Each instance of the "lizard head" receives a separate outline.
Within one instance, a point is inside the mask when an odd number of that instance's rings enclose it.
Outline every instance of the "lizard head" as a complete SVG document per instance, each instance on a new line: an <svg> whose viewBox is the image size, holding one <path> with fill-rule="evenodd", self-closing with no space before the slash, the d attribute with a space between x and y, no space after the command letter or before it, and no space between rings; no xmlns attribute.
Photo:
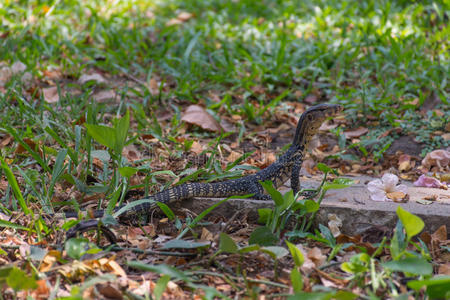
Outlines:
<svg viewBox="0 0 450 300"><path fill-rule="evenodd" d="M334 116L338 114L343 111L343 106L336 104L320 104L311 107L304 112L301 116L298 123L296 133L294 138L293 145L302 146L302 145L306 146L322 124L327 118Z"/></svg>

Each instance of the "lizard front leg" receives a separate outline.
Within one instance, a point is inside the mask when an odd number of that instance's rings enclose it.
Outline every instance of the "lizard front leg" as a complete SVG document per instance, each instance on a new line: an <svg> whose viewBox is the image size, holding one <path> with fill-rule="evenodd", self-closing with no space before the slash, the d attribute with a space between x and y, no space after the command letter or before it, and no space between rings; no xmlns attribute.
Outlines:
<svg viewBox="0 0 450 300"><path fill-rule="evenodd" d="M302 160L301 159L297 159L294 163L292 168L291 175L291 187L293 191L294 195L296 195L300 190L300 181L299 176L300 178L300 173L302 162Z"/></svg>
<svg viewBox="0 0 450 300"><path fill-rule="evenodd" d="M254 199L261 200L270 200L272 199L269 195L263 194L264 190L262 186L258 183L254 182L250 182L252 183L249 183L248 190L249 194L253 194L252 198Z"/></svg>

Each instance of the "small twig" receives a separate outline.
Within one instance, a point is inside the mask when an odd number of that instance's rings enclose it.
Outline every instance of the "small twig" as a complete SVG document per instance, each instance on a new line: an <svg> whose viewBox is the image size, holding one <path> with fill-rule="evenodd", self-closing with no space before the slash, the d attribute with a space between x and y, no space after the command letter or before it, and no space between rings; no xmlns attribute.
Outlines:
<svg viewBox="0 0 450 300"><path fill-rule="evenodd" d="M123 75L129 79L131 79L131 80L136 82L137 83L146 87L147 87L147 86L146 82L145 82L130 74L121 69Z"/></svg>
<svg viewBox="0 0 450 300"><path fill-rule="evenodd" d="M264 280L252 279L247 278L247 281L254 283L270 285L282 288L289 288L289 286L280 283L269 281ZM217 273L206 271L192 271L191 274L207 275L214 276L222 278L227 277L225 275ZM244 280L240 277L231 275L228 275L228 277L238 281L240 280Z"/></svg>
<svg viewBox="0 0 450 300"><path fill-rule="evenodd" d="M119 251L128 250L136 253L145 254L149 254L167 256L197 256L197 254L195 253L186 253L178 252L162 251L144 250L137 248L128 248L117 246L113 246L109 249L115 251Z"/></svg>
<svg viewBox="0 0 450 300"><path fill-rule="evenodd" d="M334 262L324 265L321 266L317 268L320 270L323 270L331 267L335 267L334 266L342 264L342 262Z"/></svg>
<svg viewBox="0 0 450 300"><path fill-rule="evenodd" d="M234 220L240 213L240 212L241 211L237 210L230 219L226 222L224 226L223 226L221 231L223 232L227 231L226 230Z"/></svg>

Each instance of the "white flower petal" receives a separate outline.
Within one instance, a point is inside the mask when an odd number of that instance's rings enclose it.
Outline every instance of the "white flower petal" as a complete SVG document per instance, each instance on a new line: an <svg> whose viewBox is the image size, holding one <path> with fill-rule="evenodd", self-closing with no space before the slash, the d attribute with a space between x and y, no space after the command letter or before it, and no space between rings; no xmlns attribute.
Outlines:
<svg viewBox="0 0 450 300"><path fill-rule="evenodd" d="M395 189L396 192L403 192L401 193L407 194L408 190L408 188L406 185L402 184L401 184L395 187Z"/></svg>
<svg viewBox="0 0 450 300"><path fill-rule="evenodd" d="M386 197L386 193L383 191L378 190L377 192L371 193L370 198L374 201L388 201L388 198Z"/></svg>
<svg viewBox="0 0 450 300"><path fill-rule="evenodd" d="M382 178L382 183L383 181L385 191L389 193L395 191L395 186L396 186L398 182L398 178L396 175L389 173L385 173Z"/></svg>
<svg viewBox="0 0 450 300"><path fill-rule="evenodd" d="M373 193L379 190L384 191L384 186L381 180L380 179L376 179L374 180L369 182L367 187L370 192Z"/></svg>

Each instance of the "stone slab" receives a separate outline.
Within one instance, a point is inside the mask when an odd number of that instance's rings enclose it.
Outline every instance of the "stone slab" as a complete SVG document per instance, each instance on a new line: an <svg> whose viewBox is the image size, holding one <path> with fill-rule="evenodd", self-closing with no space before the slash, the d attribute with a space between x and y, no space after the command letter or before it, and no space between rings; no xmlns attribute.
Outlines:
<svg viewBox="0 0 450 300"><path fill-rule="evenodd" d="M341 232L350 235L362 234L371 228L383 226L393 230L398 219L396 213L397 206L401 206L406 210L421 217L425 224L425 231L433 232L441 226L445 224L450 235L450 190L413 187L411 183L407 183L410 199L407 203L384 202L378 202L370 200L367 183L374 178L364 176L353 178L357 183L349 188L337 190L329 190L325 196L317 217L318 222L324 224L328 223L329 214L335 214L342 222ZM247 199L230 199L212 212L211 215L222 216L227 219L234 215L237 211L247 212L249 222L256 222L258 217L257 212L258 208L274 207L272 201L267 201ZM197 213L201 212L222 199L210 198L193 198L183 202L183 206ZM301 182L304 187L316 187L321 183L316 180L303 178ZM428 205L421 204L416 201L430 196L435 196L437 200ZM282 192L288 189L288 185L281 188Z"/></svg>

